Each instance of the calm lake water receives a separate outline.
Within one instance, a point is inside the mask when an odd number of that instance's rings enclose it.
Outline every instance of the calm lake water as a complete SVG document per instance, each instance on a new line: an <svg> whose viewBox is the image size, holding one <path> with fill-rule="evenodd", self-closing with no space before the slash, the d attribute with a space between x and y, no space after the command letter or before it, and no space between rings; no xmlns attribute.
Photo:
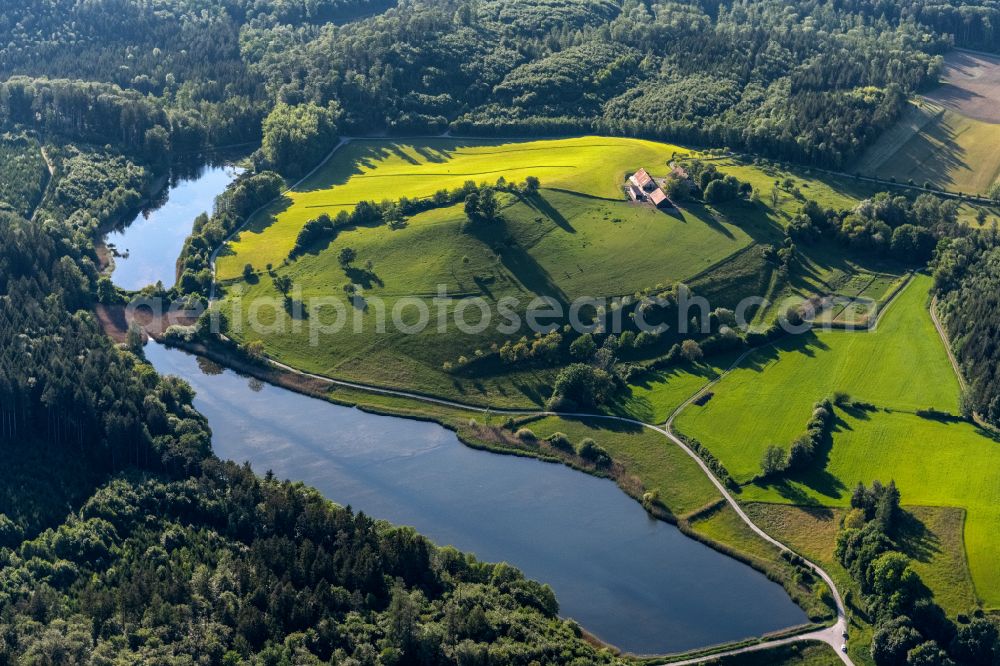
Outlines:
<svg viewBox="0 0 1000 666"><path fill-rule="evenodd" d="M671 652L757 635L807 621L781 588L756 571L685 536L671 525L649 519L643 509L608 480L595 478L556 464L474 450L461 444L453 433L435 424L369 414L258 382L181 351L150 343L145 354L160 373L181 376L197 390L195 405L208 419L213 432L213 446L219 457L250 463L259 474L271 469L278 477L302 480L336 502L392 522L412 526L441 545L452 545L488 561L506 561L554 588L563 613L603 639L635 654Z"/></svg>
<svg viewBox="0 0 1000 666"><path fill-rule="evenodd" d="M237 168L230 166L206 166L187 170L182 174L173 176L169 193L140 214L126 226L107 235L106 242L114 245L123 256L116 257L112 280L116 285L129 290L137 290L161 280L165 288L174 286L176 275L176 262L186 238L190 235L195 218L203 212L211 213L214 200L239 173Z"/></svg>

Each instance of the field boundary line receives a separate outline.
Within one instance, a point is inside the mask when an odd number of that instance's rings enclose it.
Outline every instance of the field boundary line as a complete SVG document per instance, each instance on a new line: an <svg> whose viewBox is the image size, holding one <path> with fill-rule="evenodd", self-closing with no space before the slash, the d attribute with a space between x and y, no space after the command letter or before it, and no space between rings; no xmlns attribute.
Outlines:
<svg viewBox="0 0 1000 666"><path fill-rule="evenodd" d="M949 338L939 318L937 311L938 302L937 295L933 295L928 309L932 321L944 347L953 370L963 391L967 390L968 386L959 364L952 349Z"/></svg>

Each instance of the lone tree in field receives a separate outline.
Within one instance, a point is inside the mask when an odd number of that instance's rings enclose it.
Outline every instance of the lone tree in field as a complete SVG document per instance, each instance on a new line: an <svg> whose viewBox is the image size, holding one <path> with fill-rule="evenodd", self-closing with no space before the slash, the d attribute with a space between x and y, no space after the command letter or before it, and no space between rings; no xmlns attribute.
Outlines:
<svg viewBox="0 0 1000 666"><path fill-rule="evenodd" d="M353 263L357 256L356 252L353 248L345 247L339 252L338 261L342 268L346 269Z"/></svg>
<svg viewBox="0 0 1000 666"><path fill-rule="evenodd" d="M765 451L761 461L761 473L764 478L781 472L785 470L787 466L787 459L785 449L775 445L769 445Z"/></svg>
<svg viewBox="0 0 1000 666"><path fill-rule="evenodd" d="M285 275L278 275L273 278L273 283L275 287L283 296L287 296L292 287L292 282L291 278Z"/></svg>

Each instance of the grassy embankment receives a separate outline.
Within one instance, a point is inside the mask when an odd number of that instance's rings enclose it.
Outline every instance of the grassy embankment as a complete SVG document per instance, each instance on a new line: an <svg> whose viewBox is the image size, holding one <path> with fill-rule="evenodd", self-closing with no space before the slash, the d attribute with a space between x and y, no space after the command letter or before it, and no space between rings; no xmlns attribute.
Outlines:
<svg viewBox="0 0 1000 666"><path fill-rule="evenodd" d="M715 387L712 399L702 407L692 406L678 418L677 429L705 443L738 481L748 482L757 474L764 449L771 444L787 445L801 432L814 402L838 390L875 405L878 411L838 410L830 449L821 451L815 467L784 482L746 486L742 493L742 501L843 508L849 504L850 491L857 482L894 479L903 493L903 504L918 507L948 507L966 511L963 541L976 594L986 608L1000 606L1000 576L994 565L1000 553L995 537L1000 520L1000 486L995 482L1000 474L1000 446L972 423L949 419L939 420L918 416L915 410L933 407L957 415L959 385L926 309L929 278L918 275L890 306L875 332L823 331L787 339L754 353ZM968 586L955 587L949 557L956 557L954 529L934 528L938 520L930 520L927 528L940 541L942 557L928 557L927 581L951 611L975 602ZM793 540L798 530L775 535ZM835 530L833 514L827 514Z"/></svg>

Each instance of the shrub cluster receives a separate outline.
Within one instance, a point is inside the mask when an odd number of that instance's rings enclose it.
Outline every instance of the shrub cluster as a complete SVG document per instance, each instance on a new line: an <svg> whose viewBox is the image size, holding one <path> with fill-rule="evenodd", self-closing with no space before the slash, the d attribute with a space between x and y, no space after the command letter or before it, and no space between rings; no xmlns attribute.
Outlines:
<svg viewBox="0 0 1000 666"><path fill-rule="evenodd" d="M592 438L583 438L576 447L566 434L558 431L547 436L544 440L550 447L568 455L577 455L582 460L593 465L598 468L605 468L610 467L613 461L609 453ZM536 442L537 438L534 433L526 428L520 428L515 435L524 442Z"/></svg>
<svg viewBox="0 0 1000 666"><path fill-rule="evenodd" d="M787 454L782 447L775 445L768 446L762 457L759 479L777 476L785 472L802 470L810 465L817 449L828 435L835 418L832 401L827 398L815 404L805 431L794 440Z"/></svg>
<svg viewBox="0 0 1000 666"><path fill-rule="evenodd" d="M676 435L689 448L699 455L717 478L728 487L733 488L737 485L721 462L698 440L684 434L676 433Z"/></svg>
<svg viewBox="0 0 1000 666"><path fill-rule="evenodd" d="M915 666L920 665L951 666L995 663L1000 654L1000 639L996 625L976 610L975 620L959 614L957 626L934 601L932 594L913 567L910 558L902 552L906 542L897 538L903 513L900 507L900 494L892 481L886 486L875 480L870 489L859 483L851 498L852 510L845 518L837 539L836 556L861 589L860 609L875 629L870 653L877 666Z"/></svg>

